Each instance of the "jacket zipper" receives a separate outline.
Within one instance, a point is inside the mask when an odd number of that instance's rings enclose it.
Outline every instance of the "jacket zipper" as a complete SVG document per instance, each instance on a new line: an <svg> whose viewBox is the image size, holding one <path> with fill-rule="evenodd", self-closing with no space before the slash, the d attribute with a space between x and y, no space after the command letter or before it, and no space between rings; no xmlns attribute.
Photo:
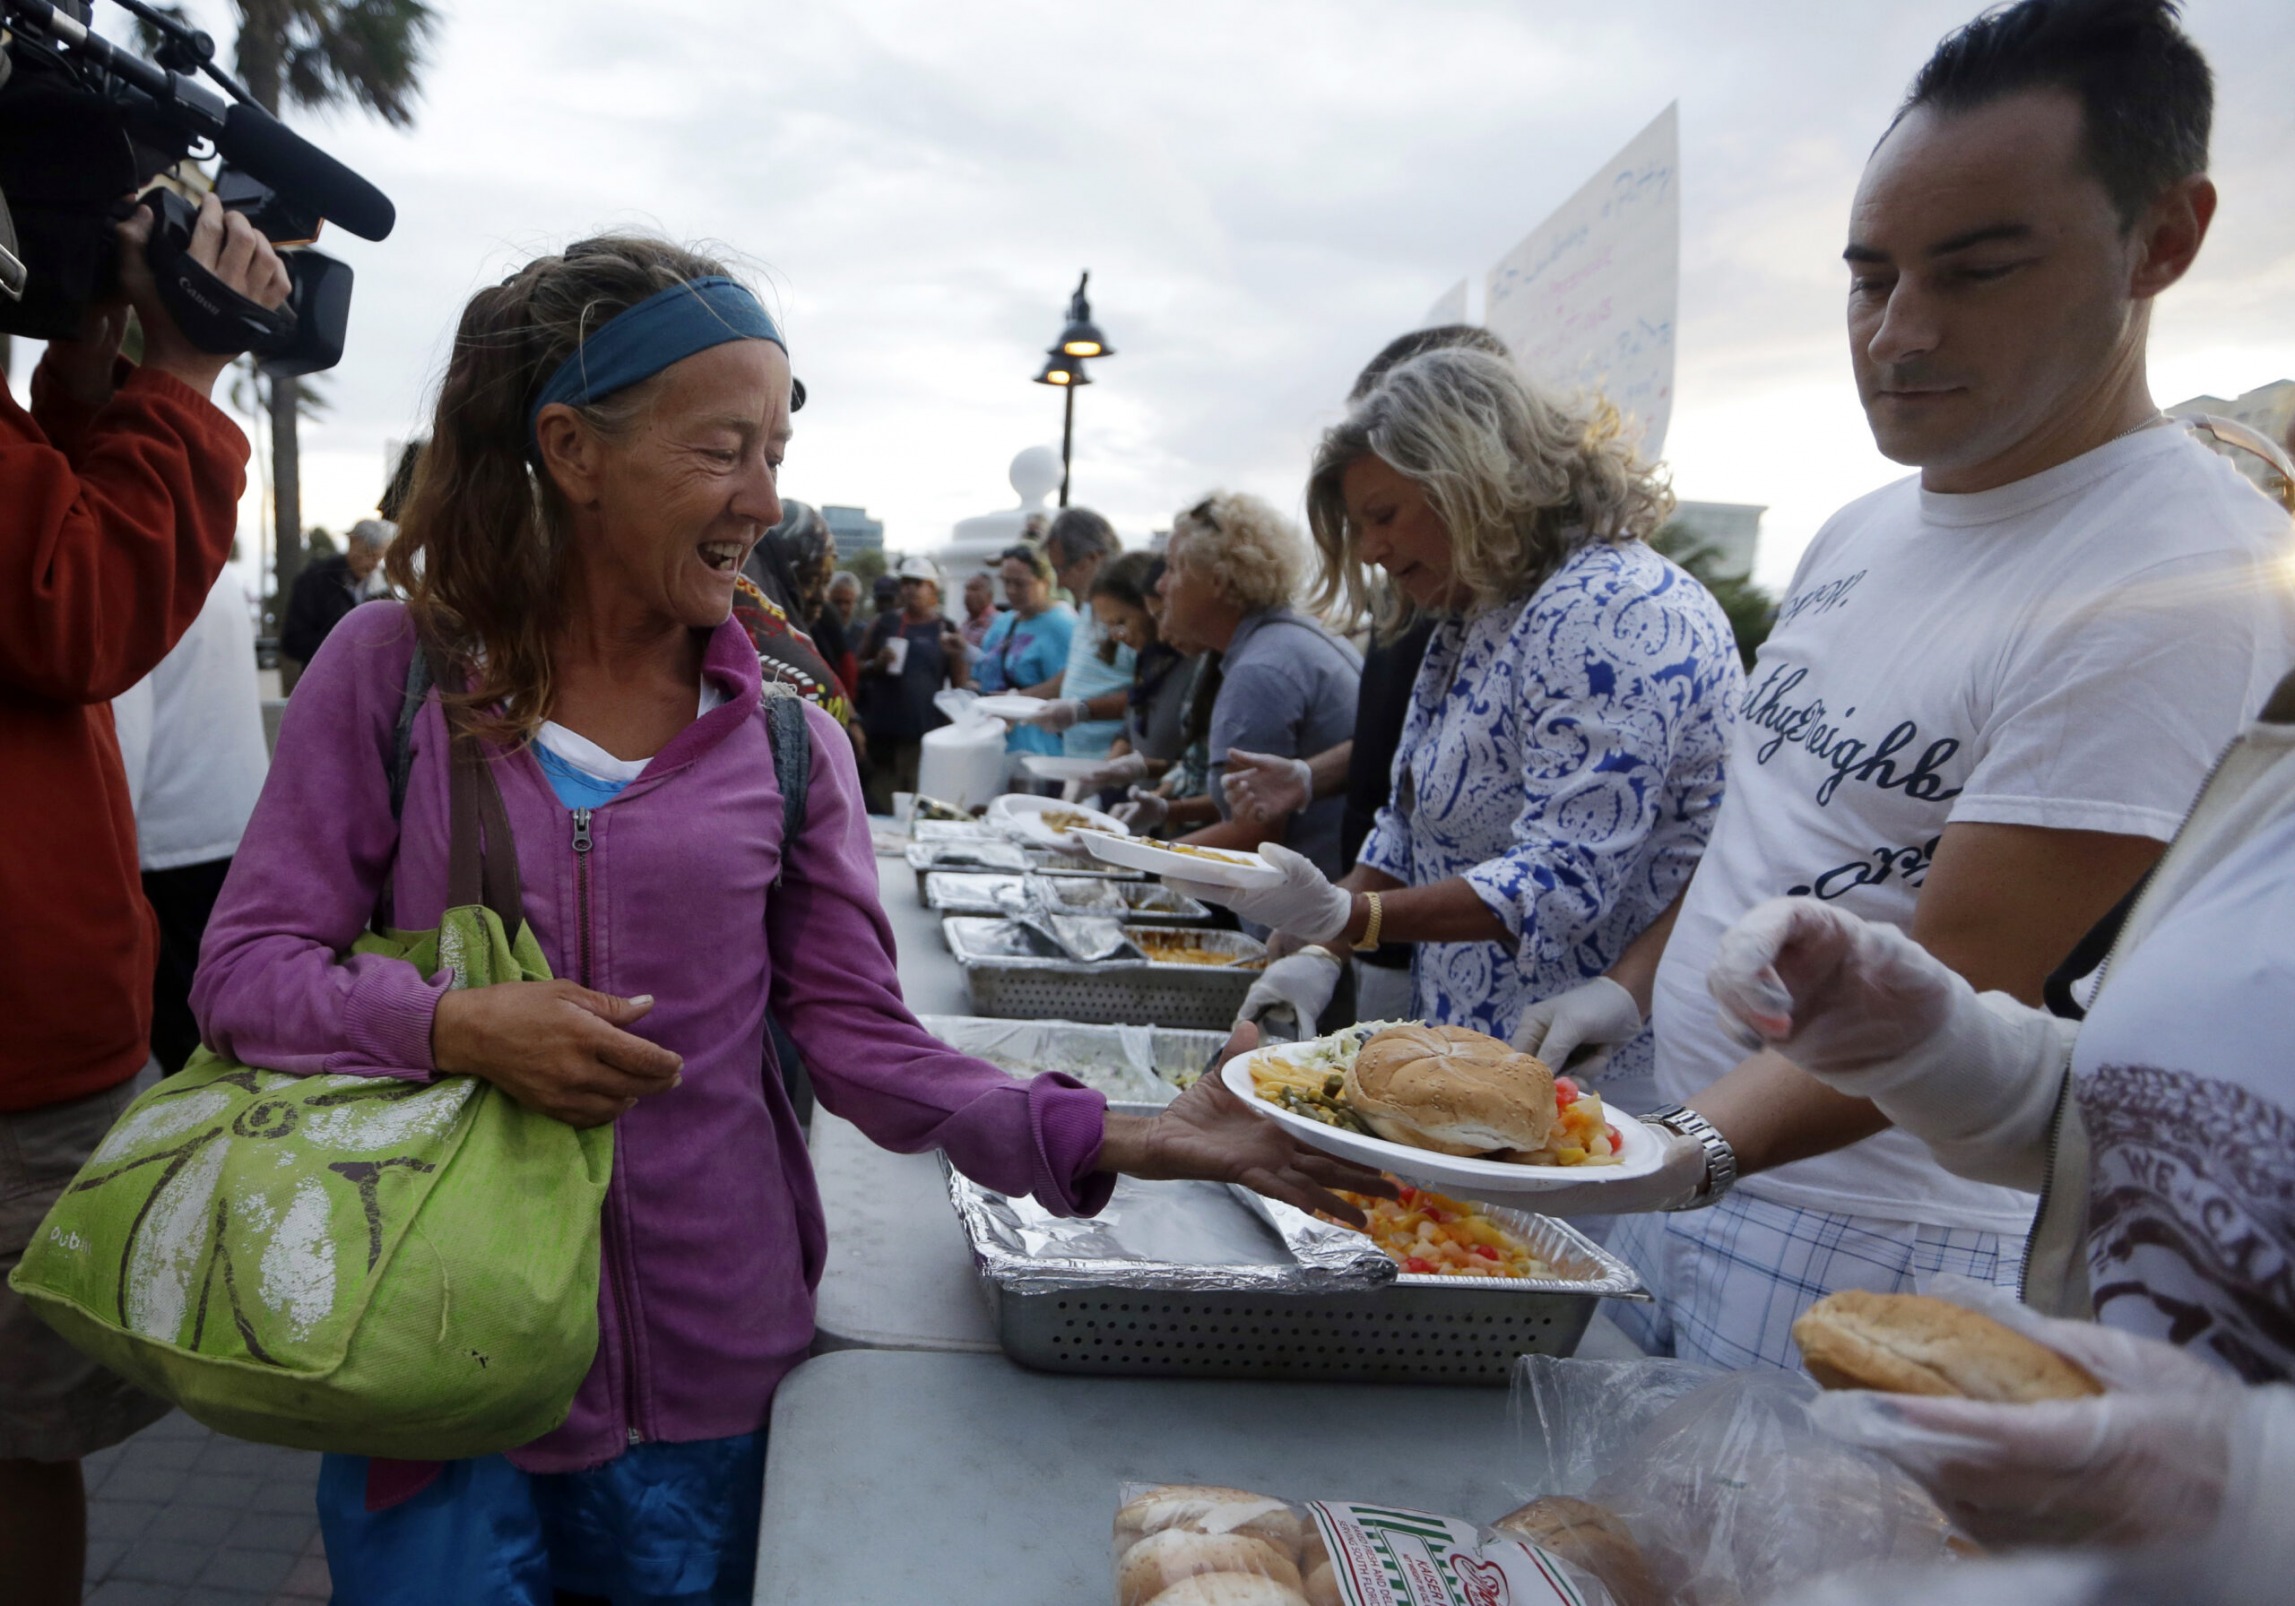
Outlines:
<svg viewBox="0 0 2295 1606"><path fill-rule="evenodd" d="M626 1436L630 1445L641 1443L644 1435L636 1424L638 1404L634 1332L634 1294L625 1268L626 1252L619 1233L608 1246L607 1259L620 1321L623 1353L622 1380L627 1417ZM591 856L594 845L591 808L582 807L572 810L572 848L576 858L576 891L578 979L583 988L593 987ZM622 1159L618 1153L610 1186L623 1192L623 1206L619 1220L626 1235L628 1210Z"/></svg>

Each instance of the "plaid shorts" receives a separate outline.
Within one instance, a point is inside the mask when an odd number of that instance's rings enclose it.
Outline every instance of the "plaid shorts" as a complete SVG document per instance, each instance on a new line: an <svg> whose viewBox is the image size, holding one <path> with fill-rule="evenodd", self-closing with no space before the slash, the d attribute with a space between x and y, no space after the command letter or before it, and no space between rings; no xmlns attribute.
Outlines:
<svg viewBox="0 0 2295 1606"><path fill-rule="evenodd" d="M139 1090L158 1075L154 1063L133 1081L81 1099L27 1111L0 1114L0 1459L69 1462L118 1442L166 1413L168 1404L137 1389L75 1349L37 1317L3 1279L15 1267L45 1215Z"/></svg>
<svg viewBox="0 0 2295 1606"><path fill-rule="evenodd" d="M1821 1296L1844 1288L1906 1293L1937 1273L1954 1273L2013 1289L2021 1276L2023 1244L2018 1236L1805 1209L1734 1192L1710 1209L1620 1218L1608 1247L1634 1265L1655 1297L1655 1303L1614 1302L1607 1308L1614 1321L1647 1352L1734 1369L1757 1367L1798 1370L1801 1358L1789 1332L1792 1322Z"/></svg>

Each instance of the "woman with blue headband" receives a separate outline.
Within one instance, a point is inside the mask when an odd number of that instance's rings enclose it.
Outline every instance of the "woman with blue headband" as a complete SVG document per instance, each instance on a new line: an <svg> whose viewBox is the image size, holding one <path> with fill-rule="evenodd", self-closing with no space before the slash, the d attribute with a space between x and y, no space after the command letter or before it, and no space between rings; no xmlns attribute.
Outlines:
<svg viewBox="0 0 2295 1606"><path fill-rule="evenodd" d="M765 1051L767 1007L811 1066L820 1103L900 1152L939 1149L984 1184L1072 1215L1100 1208L1118 1173L1242 1180L1294 1203L1348 1213L1330 1188L1384 1191L1369 1174L1294 1146L1210 1079L1156 1118L1110 1116L1101 1096L1058 1074L1022 1082L933 1040L902 1004L852 750L829 715L807 706L811 772L799 812L781 795L758 657L730 609L743 560L782 513L775 484L796 397L784 338L757 299L713 262L655 239L613 236L580 243L475 296L463 316L391 568L409 600L362 608L328 639L299 687L255 821L209 930L194 1002L206 1040L252 1066L406 1079L474 1073L526 1105L577 1125L616 1124L594 1364L561 1428L504 1456L421 1464L328 1455L319 1497L336 1599L345 1606L749 1600L768 1408L776 1382L807 1354L825 1231L802 1132ZM458 990L402 961L347 952L387 898L396 928L435 926L447 899L450 731L476 736L507 813L527 922L558 980ZM448 686L418 703L402 774L398 732L418 643L439 657Z"/></svg>

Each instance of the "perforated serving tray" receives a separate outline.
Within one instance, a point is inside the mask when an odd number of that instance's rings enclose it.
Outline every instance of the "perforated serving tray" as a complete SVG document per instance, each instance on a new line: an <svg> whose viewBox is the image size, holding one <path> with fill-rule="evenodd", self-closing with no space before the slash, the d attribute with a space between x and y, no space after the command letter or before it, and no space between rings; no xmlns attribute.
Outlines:
<svg viewBox="0 0 2295 1606"><path fill-rule="evenodd" d="M1015 952L1010 921L953 915L944 921L943 935L964 976L974 1014L989 1016L1147 1025L1224 1031L1231 1025L1258 970L1179 963L1087 963ZM1264 945L1238 932L1190 931L1203 945L1240 956L1263 955Z"/></svg>

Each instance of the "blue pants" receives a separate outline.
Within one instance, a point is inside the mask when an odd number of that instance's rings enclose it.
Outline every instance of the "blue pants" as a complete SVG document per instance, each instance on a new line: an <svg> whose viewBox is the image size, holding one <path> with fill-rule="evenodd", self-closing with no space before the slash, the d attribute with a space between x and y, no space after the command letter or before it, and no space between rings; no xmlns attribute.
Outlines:
<svg viewBox="0 0 2295 1606"><path fill-rule="evenodd" d="M744 1606L751 1599L762 1492L765 1434L761 1431L728 1439L681 1444L640 1444L603 1466L565 1474L527 1474L500 1456L453 1462L421 1493L382 1512L366 1510L367 1458L330 1454L323 1457L317 1502L336 1606L550 1606L554 1590L601 1597L618 1606Z"/></svg>

